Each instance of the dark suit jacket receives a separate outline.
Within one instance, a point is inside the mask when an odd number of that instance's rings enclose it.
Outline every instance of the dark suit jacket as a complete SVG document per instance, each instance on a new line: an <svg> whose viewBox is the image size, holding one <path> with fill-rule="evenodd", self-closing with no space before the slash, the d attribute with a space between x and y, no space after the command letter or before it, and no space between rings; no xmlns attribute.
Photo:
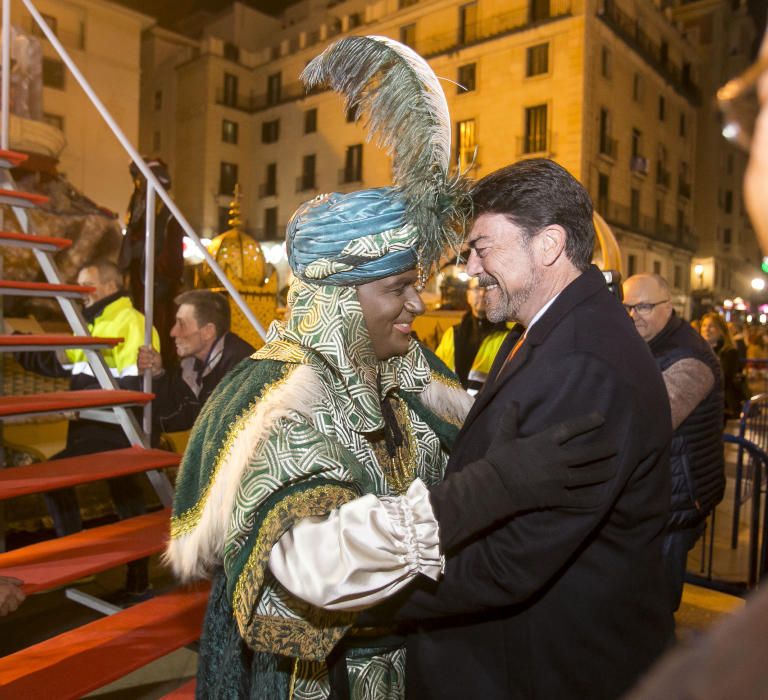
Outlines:
<svg viewBox="0 0 768 700"><path fill-rule="evenodd" d="M496 376L515 339L507 341L458 438L447 469L450 473L483 456L510 402L518 403L519 434L531 434L562 420L596 411L606 417L605 432L577 441L612 435L619 449L613 478L604 486L602 505L592 510L542 510L519 515L488 532L448 558L444 579L435 587L421 581L396 614L401 619L421 619L420 630L408 639L408 698L535 698L545 700L616 698L652 663L672 638L673 620L662 585L661 542L670 502L668 446L672 432L668 396L654 359L623 308L607 289L601 273L594 266L569 285L531 329L513 360ZM522 470L511 453L509 467Z"/></svg>

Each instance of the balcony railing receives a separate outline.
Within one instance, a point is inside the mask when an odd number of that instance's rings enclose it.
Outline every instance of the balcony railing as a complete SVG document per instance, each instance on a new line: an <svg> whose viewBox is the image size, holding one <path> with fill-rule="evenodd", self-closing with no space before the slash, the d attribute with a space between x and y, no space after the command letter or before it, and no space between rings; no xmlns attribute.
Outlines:
<svg viewBox="0 0 768 700"><path fill-rule="evenodd" d="M647 175L649 168L648 159L643 156L635 155L630 158L630 168L631 172L644 175Z"/></svg>
<svg viewBox="0 0 768 700"><path fill-rule="evenodd" d="M618 143L616 139L601 134L600 141L600 154L614 160L617 158Z"/></svg>
<svg viewBox="0 0 768 700"><path fill-rule="evenodd" d="M216 103L220 105L226 106L246 112L250 113L256 110L257 104L257 98L252 95L235 94L222 89L218 89L216 95ZM264 103L266 103L266 98L264 95Z"/></svg>
<svg viewBox="0 0 768 700"><path fill-rule="evenodd" d="M542 154L551 154L553 150L554 136L552 132L547 132L544 134L532 134L516 138L516 156L521 157Z"/></svg>
<svg viewBox="0 0 768 700"><path fill-rule="evenodd" d="M338 184L347 184L351 183L362 182L362 170L355 168L348 168L346 167L339 170L338 175Z"/></svg>
<svg viewBox="0 0 768 700"><path fill-rule="evenodd" d="M678 228L649 216L639 216L637 211L633 211L631 207L610 200L600 212L609 224L639 233L653 240L691 251L696 251L698 243L697 238L688 225Z"/></svg>
<svg viewBox="0 0 768 700"><path fill-rule="evenodd" d="M317 189L315 173L305 173L296 178L296 193L304 192Z"/></svg>
<svg viewBox="0 0 768 700"><path fill-rule="evenodd" d="M603 0L604 4L602 8L598 10L598 15L628 46L639 54L642 59L663 78L670 82L677 92L687 99L693 104L698 105L701 101L701 94L699 89L681 68L672 63L662 50L661 45L657 44L641 29L638 21L620 9L614 0Z"/></svg>
<svg viewBox="0 0 768 700"><path fill-rule="evenodd" d="M499 36L517 31L546 22L570 16L572 11L572 0L551 0L548 13L532 18L527 7L523 7L518 10L497 15L458 27L455 31L447 32L418 39L412 48L424 57L429 57L453 51L465 46L479 43Z"/></svg>
<svg viewBox="0 0 768 700"><path fill-rule="evenodd" d="M267 182L259 185L258 194L259 198L263 198L277 195L277 190L276 183L272 182Z"/></svg>

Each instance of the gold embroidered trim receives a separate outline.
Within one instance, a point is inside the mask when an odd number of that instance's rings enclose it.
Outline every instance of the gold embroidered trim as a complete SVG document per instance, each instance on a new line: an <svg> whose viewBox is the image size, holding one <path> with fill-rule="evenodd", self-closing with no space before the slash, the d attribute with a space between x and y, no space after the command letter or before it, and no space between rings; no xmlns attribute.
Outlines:
<svg viewBox="0 0 768 700"><path fill-rule="evenodd" d="M264 519L250 555L237 581L233 597L233 610L244 641L254 650L313 660L324 660L355 619L355 614L335 613L316 608L293 597L294 609L302 616L295 618L263 616L254 614L260 595L271 549L283 533L302 518L327 514L335 508L357 497L356 492L350 487L326 484L287 496L274 506Z"/></svg>
<svg viewBox="0 0 768 700"><path fill-rule="evenodd" d="M264 386L261 393L241 412L235 420L216 456L212 473L197 503L178 516L170 518L170 537L174 539L190 532L196 527L200 520L213 485L237 438L246 428L248 423L252 418L260 403L267 400L272 393L286 383L296 366L285 366L283 370L283 376L279 379Z"/></svg>
<svg viewBox="0 0 768 700"><path fill-rule="evenodd" d="M373 450L380 468L385 478L394 492L398 494L404 494L414 480L418 468L417 455L416 451L418 444L411 420L408 408L404 401L397 397L384 400L395 400L394 412L398 423L406 436L406 440L403 446L396 448L396 453L393 458L388 454L384 439L378 440L372 443Z"/></svg>
<svg viewBox="0 0 768 700"><path fill-rule="evenodd" d="M437 372L431 370L431 379L450 388L459 390L464 392L464 390L460 383Z"/></svg>

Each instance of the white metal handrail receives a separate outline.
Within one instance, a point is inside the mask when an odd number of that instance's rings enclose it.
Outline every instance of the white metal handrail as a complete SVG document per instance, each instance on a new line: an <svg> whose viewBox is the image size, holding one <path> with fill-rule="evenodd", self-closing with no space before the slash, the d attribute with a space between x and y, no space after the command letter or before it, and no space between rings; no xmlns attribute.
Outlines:
<svg viewBox="0 0 768 700"><path fill-rule="evenodd" d="M189 238L193 241L216 276L262 339L266 338L265 332L255 315L207 249L168 193L120 128L52 30L30 0L21 0L24 5L47 39L54 48L129 156L147 181L145 245L145 274L144 278L145 298L144 310L145 320L145 344L152 347L154 274L155 198L159 196ZM10 0L2 0L2 69L0 75L0 97L2 101L0 108L0 143L3 149L9 149L10 61L10 33L11 23ZM151 429L151 408L148 403L144 412L143 426L148 435ZM151 369L144 373L144 391L151 391Z"/></svg>

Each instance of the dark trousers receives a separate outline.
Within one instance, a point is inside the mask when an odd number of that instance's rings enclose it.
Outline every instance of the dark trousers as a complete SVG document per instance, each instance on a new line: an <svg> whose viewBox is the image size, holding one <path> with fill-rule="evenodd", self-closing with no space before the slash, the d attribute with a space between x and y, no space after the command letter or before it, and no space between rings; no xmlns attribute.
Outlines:
<svg viewBox="0 0 768 700"><path fill-rule="evenodd" d="M667 532L663 542L663 554L666 582L671 610L675 611L679 608L682 596L685 576L688 552L694 545L704 531L705 525L703 521L697 525L689 528Z"/></svg>

